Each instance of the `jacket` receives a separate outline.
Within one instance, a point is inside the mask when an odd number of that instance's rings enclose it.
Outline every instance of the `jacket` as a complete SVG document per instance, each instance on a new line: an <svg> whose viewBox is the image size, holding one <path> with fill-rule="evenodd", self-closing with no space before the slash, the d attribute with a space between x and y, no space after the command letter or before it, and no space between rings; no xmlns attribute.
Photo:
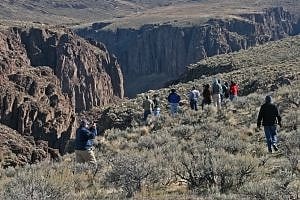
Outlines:
<svg viewBox="0 0 300 200"><path fill-rule="evenodd" d="M75 148L75 150L87 150L91 149L94 143L93 140L97 134L97 130L95 128L91 128L90 130L82 126L76 130Z"/></svg>
<svg viewBox="0 0 300 200"><path fill-rule="evenodd" d="M168 97L168 102L171 103L179 103L181 99L179 95L176 93L170 93Z"/></svg>
<svg viewBox="0 0 300 200"><path fill-rule="evenodd" d="M230 94L236 96L238 95L238 88L237 84L231 84L230 87Z"/></svg>
<svg viewBox="0 0 300 200"><path fill-rule="evenodd" d="M142 104L144 110L148 111L152 111L154 106L154 105L153 101L149 99L145 99L143 102L143 106Z"/></svg>
<svg viewBox="0 0 300 200"><path fill-rule="evenodd" d="M277 106L271 103L264 103L261 107L259 113L257 121L257 126L260 127L262 121L262 125L265 126L272 126L278 123L280 126L281 124L281 117L278 110Z"/></svg>
<svg viewBox="0 0 300 200"><path fill-rule="evenodd" d="M197 90L192 90L191 92L190 90L189 96L189 100L192 101L198 101L198 100L200 96L200 92Z"/></svg>

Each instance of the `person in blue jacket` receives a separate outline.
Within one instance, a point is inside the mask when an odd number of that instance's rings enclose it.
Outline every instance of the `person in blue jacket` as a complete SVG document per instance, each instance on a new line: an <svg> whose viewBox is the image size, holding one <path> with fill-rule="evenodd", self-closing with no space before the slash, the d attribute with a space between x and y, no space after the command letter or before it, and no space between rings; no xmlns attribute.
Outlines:
<svg viewBox="0 0 300 200"><path fill-rule="evenodd" d="M93 140L97 134L96 126L95 122L91 127L90 129L88 126L89 124L87 120L82 120L80 123L80 127L76 130L75 147L76 162L80 163L84 163L89 162L87 163L95 164L97 163L93 149L94 140L93 142Z"/></svg>
<svg viewBox="0 0 300 200"><path fill-rule="evenodd" d="M171 89L171 93L169 94L168 99L167 97L170 107L171 115L174 117L176 114L178 110L178 106L181 99L181 97L177 94L175 89Z"/></svg>

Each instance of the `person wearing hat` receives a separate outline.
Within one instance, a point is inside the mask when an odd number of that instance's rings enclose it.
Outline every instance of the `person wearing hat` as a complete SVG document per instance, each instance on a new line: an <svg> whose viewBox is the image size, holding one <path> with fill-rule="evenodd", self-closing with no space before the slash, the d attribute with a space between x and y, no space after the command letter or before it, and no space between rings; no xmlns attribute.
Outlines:
<svg viewBox="0 0 300 200"><path fill-rule="evenodd" d="M89 124L87 120L82 120L80 123L80 127L76 130L75 147L76 162L80 163L84 163L89 162L87 163L95 164L97 163L93 149L93 145L94 143L93 139L95 138L97 134L96 126L95 122L89 129Z"/></svg>
<svg viewBox="0 0 300 200"><path fill-rule="evenodd" d="M272 146L275 151L278 151L277 142L277 123L281 128L281 117L279 113L278 109L276 105L272 103L272 97L268 95L265 99L265 103L261 106L258 117L257 122L257 126L260 130L261 122L264 127L265 136L268 149L269 152L272 153Z"/></svg>

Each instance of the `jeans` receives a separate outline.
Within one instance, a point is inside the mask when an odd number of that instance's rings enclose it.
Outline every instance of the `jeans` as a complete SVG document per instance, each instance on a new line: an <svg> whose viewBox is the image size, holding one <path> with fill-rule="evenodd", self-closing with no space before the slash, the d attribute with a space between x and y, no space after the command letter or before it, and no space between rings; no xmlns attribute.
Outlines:
<svg viewBox="0 0 300 200"><path fill-rule="evenodd" d="M160 116L160 108L154 108L153 112L153 116L158 117Z"/></svg>
<svg viewBox="0 0 300 200"><path fill-rule="evenodd" d="M230 94L230 100L233 101L237 101L237 95L234 95Z"/></svg>
<svg viewBox="0 0 300 200"><path fill-rule="evenodd" d="M171 116L172 115L174 117L178 110L178 105L180 104L176 103L170 103Z"/></svg>
<svg viewBox="0 0 300 200"><path fill-rule="evenodd" d="M191 100L190 101L190 106L192 110L196 110L197 111L198 110L197 103L198 103L197 100L193 99Z"/></svg>
<svg viewBox="0 0 300 200"><path fill-rule="evenodd" d="M150 110L145 110L144 112L144 116L143 120L146 121L148 116L149 114L150 116L151 112Z"/></svg>
<svg viewBox="0 0 300 200"><path fill-rule="evenodd" d="M270 152L272 152L272 146L275 145L276 145L277 141L277 129L276 125L272 125L274 126L264 126L264 129L266 140L267 145L269 153Z"/></svg>

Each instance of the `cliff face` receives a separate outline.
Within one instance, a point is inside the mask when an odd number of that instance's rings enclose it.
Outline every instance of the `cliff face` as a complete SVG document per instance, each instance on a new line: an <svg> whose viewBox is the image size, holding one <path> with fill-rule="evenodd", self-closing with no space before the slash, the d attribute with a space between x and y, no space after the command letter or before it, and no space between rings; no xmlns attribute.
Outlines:
<svg viewBox="0 0 300 200"><path fill-rule="evenodd" d="M33 144L28 146L27 143L23 146L19 144L21 149L24 147L20 154L27 152L23 161L13 160L8 162L14 165L32 160L32 162L46 157L47 151L54 152L53 148L58 149L60 153L64 153L66 144L75 132L76 124L76 112L87 110L95 106L101 106L113 101L116 97L123 98L123 81L121 71L115 57L111 56L103 45L99 43L91 43L82 39L70 32L63 31L59 32L54 32L42 29L25 29L13 28L9 30L4 30L0 32L0 123L5 125L14 130L13 133L10 129L4 133L11 134L17 133L25 137L30 137ZM39 155L38 152L30 151L38 144L42 144L42 148L45 151ZM4 147L6 143L0 143L0 148ZM17 144L19 140L17 141L12 141ZM58 155L53 153L54 157ZM1 131L0 134L4 135Z"/></svg>
<svg viewBox="0 0 300 200"><path fill-rule="evenodd" d="M184 71L186 66L199 60L213 55L222 54L243 49L272 40L277 40L287 36L297 34L299 30L297 23L290 14L281 8L266 9L264 13L245 14L229 19L215 19L209 20L206 24L189 27L178 27L170 25L145 25L138 30L132 29L117 29L115 32L102 29L104 25L100 23L88 28L77 30L78 34L86 38L92 38L104 42L112 52L116 54L121 64L123 73L125 78L125 89L126 95L131 96L139 92L160 87L170 80L175 79Z"/></svg>
<svg viewBox="0 0 300 200"><path fill-rule="evenodd" d="M32 66L50 66L60 81L61 88L63 93L67 93L71 99L77 113L78 112L90 109L95 106L100 106L108 104L113 100L115 96L122 98L124 94L123 89L123 79L121 71L115 57L113 57L109 54L104 45L97 43L88 43L71 32L67 33L52 32L47 30L35 29L31 29L28 31L24 31L20 33L22 43L25 45L26 52L31 62Z"/></svg>

